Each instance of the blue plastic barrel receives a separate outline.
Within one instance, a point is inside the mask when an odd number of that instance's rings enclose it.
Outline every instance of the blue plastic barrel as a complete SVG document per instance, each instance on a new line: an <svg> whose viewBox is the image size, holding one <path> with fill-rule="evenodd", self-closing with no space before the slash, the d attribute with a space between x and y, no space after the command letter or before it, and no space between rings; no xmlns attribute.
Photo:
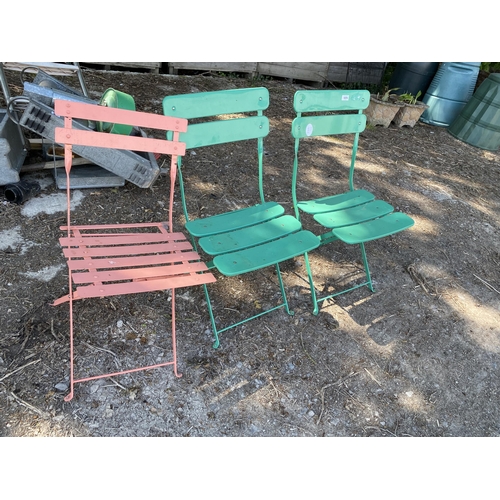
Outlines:
<svg viewBox="0 0 500 500"><path fill-rule="evenodd" d="M488 76L477 89L471 99L464 107L457 117L448 129L449 133L456 138L476 147L487 150L496 151L500 150L500 74L495 73Z"/></svg>
<svg viewBox="0 0 500 500"><path fill-rule="evenodd" d="M441 64L428 89L422 101L430 107L425 110L420 119L422 122L434 125L447 127L452 123L473 95L479 72L480 62L447 62Z"/></svg>

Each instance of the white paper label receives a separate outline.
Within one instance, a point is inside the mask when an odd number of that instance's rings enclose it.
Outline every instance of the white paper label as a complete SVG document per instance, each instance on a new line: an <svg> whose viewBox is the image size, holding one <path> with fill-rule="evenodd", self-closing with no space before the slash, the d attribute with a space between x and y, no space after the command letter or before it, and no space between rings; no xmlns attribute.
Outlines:
<svg viewBox="0 0 500 500"><path fill-rule="evenodd" d="M349 95L342 95L342 101L348 101L349 99Z"/></svg>
<svg viewBox="0 0 500 500"><path fill-rule="evenodd" d="M313 126L310 122L306 127L306 136L311 136L313 132Z"/></svg>

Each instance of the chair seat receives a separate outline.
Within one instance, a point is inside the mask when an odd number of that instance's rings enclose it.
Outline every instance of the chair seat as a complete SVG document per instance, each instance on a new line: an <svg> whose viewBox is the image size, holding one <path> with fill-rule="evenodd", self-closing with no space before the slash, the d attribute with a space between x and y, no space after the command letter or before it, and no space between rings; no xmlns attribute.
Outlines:
<svg viewBox="0 0 500 500"><path fill-rule="evenodd" d="M258 205L222 214L194 220L187 222L184 226L192 236L199 237L203 237L235 230L261 223L278 217L284 213L284 208L276 202L268 202Z"/></svg>
<svg viewBox="0 0 500 500"><path fill-rule="evenodd" d="M366 203L373 200L376 197L371 193L365 190L354 190L343 193L308 201L302 201L297 203L297 207L302 211L309 214L316 214L349 208Z"/></svg>
<svg viewBox="0 0 500 500"><path fill-rule="evenodd" d="M398 233L413 226L415 221L406 214L398 212L394 212L377 219L332 230L332 233L347 244L356 244L363 243Z"/></svg>
<svg viewBox="0 0 500 500"><path fill-rule="evenodd" d="M320 238L309 231L302 230L297 232L276 240L253 247L238 251L216 256L213 261L214 264L221 273L227 276L234 276L261 269L287 260L310 251L316 248L320 245Z"/></svg>
<svg viewBox="0 0 500 500"><path fill-rule="evenodd" d="M233 231L202 238L198 241L201 247L208 255L217 255L237 251L272 241L287 235L298 231L302 228L300 223L296 218L289 215L285 215L260 224Z"/></svg>
<svg viewBox="0 0 500 500"><path fill-rule="evenodd" d="M389 204L381 200L376 200L354 207L348 209L314 215L314 219L326 228L338 228L355 224L371 220L388 214L394 211L394 208Z"/></svg>
<svg viewBox="0 0 500 500"><path fill-rule="evenodd" d="M183 233L168 233L166 223L146 223L142 224L123 225L71 226L71 237L60 237L60 242L76 287L73 298L77 299L148 292L203 284L215 281L215 277L210 273ZM68 295L54 301L55 306L70 299Z"/></svg>

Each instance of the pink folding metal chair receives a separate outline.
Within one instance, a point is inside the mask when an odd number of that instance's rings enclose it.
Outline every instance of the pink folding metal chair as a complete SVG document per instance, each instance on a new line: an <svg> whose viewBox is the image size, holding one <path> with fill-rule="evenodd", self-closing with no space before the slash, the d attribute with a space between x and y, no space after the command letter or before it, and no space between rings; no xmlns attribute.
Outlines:
<svg viewBox="0 0 500 500"><path fill-rule="evenodd" d="M172 365L175 374L178 378L175 326L175 288L214 283L215 279L183 233L174 231L172 222L174 191L177 168L177 157L185 154L185 144L179 141L179 133L187 131L187 120L179 118L63 100L54 100L54 113L64 118L64 128L58 127L55 131L55 142L64 146L67 200L67 225L60 228L68 234L59 240L68 263L69 279L69 293L53 302L53 306L69 301L70 329L70 391L64 401L70 401L74 394L74 384L91 380ZM73 301L87 298L160 291L171 290L171 326L173 358L170 362L132 368L121 371L80 378L74 377L74 346ZM71 225L71 207L70 178L73 145L120 149L171 155L170 177L169 222L124 224L90 225ZM116 123L161 130L172 133L172 139L157 139L141 136L128 136L94 131L89 128L74 126L75 119L106 123Z"/></svg>

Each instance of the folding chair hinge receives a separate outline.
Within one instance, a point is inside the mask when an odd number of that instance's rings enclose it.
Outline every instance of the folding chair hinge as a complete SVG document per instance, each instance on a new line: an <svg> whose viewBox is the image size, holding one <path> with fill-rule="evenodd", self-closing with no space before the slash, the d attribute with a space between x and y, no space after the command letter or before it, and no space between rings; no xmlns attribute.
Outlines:
<svg viewBox="0 0 500 500"><path fill-rule="evenodd" d="M319 236L320 240L320 246L330 243L339 239L338 237L334 235L332 231L325 233Z"/></svg>

